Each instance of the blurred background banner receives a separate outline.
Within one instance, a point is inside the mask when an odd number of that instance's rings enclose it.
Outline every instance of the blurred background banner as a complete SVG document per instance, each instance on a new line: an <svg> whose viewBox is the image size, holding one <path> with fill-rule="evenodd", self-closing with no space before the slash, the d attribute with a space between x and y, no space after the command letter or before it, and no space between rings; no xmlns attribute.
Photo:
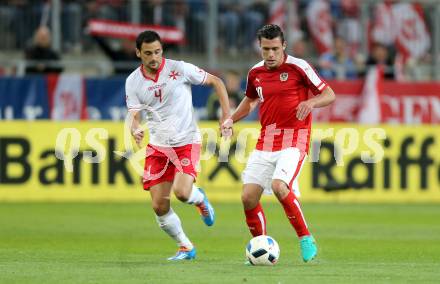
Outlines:
<svg viewBox="0 0 440 284"><path fill-rule="evenodd" d="M0 79L0 119L20 119L31 120L40 119L73 120L86 119L97 120L101 119L119 121L123 120L126 114L125 97L125 78L121 77L103 78L83 78L77 75L51 75L44 77L18 78L8 77ZM314 120L318 122L351 122L358 121L362 123L372 122L371 118L376 116L377 123L420 124L418 123L435 124L440 123L440 83L435 81L431 82L399 82L383 80L379 75L366 80L327 81L338 96L334 104L329 107L314 110ZM197 117L202 120L210 118L208 101L210 96L215 95L209 87L201 86L194 86L193 91L193 102ZM359 114L363 111L371 121L360 121Z"/></svg>
<svg viewBox="0 0 440 284"><path fill-rule="evenodd" d="M330 121L341 122L353 122L366 123L367 121L359 121L359 115L363 110L368 118L376 117L378 123L407 124L439 124L440 120L440 83L435 81L429 82L417 83L388 81L375 77L368 81L330 81L329 83L337 95L337 99L329 108L314 109L314 120L322 122Z"/></svg>
<svg viewBox="0 0 440 284"><path fill-rule="evenodd" d="M0 129L0 201L111 201L145 200L147 194L142 189L139 176L130 161L114 152L126 153L129 148L124 141L124 123L104 122L22 122L3 123ZM371 127L354 124L316 124L313 130L311 152L299 178L303 201L362 202L440 202L440 160L438 153L440 146L440 127L427 127L389 126ZM197 184L206 189L212 199L220 201L240 201L241 175L250 152L254 148L256 140L251 134L257 131L258 125L254 123L240 123L236 129L235 137L229 145L216 136L204 135L201 164ZM92 164L84 151L92 151L92 156L103 150L102 162ZM202 131L216 129L217 123L202 122L200 126ZM68 172L65 162L71 162L73 172ZM64 141L61 148L55 148L57 139ZM96 136L97 132L106 134L103 139ZM56 151L63 156L64 160L56 158ZM68 158L69 154L76 157Z"/></svg>
<svg viewBox="0 0 440 284"><path fill-rule="evenodd" d="M158 33L164 43L184 43L185 39L183 31L177 28L173 27L166 27L150 25L139 25L127 23L108 20L91 19L88 24L88 29L91 35L96 36L107 36L111 37L116 38L136 39L137 35L143 31L148 30L153 30Z"/></svg>

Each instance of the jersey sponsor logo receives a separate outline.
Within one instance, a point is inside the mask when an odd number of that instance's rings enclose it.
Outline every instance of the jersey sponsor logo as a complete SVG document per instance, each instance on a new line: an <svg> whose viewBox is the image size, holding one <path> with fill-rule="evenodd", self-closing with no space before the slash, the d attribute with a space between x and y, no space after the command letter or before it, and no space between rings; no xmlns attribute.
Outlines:
<svg viewBox="0 0 440 284"><path fill-rule="evenodd" d="M284 72L280 74L280 81L285 82L283 81L287 81L288 77L288 73L286 72Z"/></svg>
<svg viewBox="0 0 440 284"><path fill-rule="evenodd" d="M150 91L163 88L166 86L166 83L162 83L162 84L155 85L148 87L148 91Z"/></svg>
<svg viewBox="0 0 440 284"><path fill-rule="evenodd" d="M177 77L182 75L177 71L173 70L173 72L172 70L168 76L170 79L177 80Z"/></svg>

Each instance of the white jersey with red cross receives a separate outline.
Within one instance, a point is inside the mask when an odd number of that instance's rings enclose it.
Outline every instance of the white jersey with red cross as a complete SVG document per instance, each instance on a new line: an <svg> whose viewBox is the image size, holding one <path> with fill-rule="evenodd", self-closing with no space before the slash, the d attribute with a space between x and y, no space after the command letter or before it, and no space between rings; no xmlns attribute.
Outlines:
<svg viewBox="0 0 440 284"><path fill-rule="evenodd" d="M193 110L191 84L203 84L208 74L203 70L192 64L181 61L177 61L163 58L161 65L154 79L147 77L144 73L142 65L132 72L126 80L125 88L126 92L126 103L129 110L146 110L146 120L149 132L149 143L153 145L175 147L195 143L201 143L201 136L196 124Z"/></svg>

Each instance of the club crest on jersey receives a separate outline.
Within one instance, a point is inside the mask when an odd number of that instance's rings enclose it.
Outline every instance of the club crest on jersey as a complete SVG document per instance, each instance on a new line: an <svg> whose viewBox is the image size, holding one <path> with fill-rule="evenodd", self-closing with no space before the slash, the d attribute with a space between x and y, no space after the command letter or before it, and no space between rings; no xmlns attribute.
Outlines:
<svg viewBox="0 0 440 284"><path fill-rule="evenodd" d="M187 158L183 158L181 161L182 166L189 166L190 164L190 160Z"/></svg>
<svg viewBox="0 0 440 284"><path fill-rule="evenodd" d="M284 82L285 81L288 79L288 73L284 72L280 74L280 81Z"/></svg>
<svg viewBox="0 0 440 284"><path fill-rule="evenodd" d="M177 77L181 75L180 73L174 70L172 71L171 72L168 77L171 79L176 80L177 80Z"/></svg>

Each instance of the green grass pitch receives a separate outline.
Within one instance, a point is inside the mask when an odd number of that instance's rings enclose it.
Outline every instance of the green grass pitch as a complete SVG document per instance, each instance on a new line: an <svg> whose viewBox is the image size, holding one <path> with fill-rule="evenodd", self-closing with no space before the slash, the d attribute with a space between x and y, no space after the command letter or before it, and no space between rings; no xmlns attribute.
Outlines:
<svg viewBox="0 0 440 284"><path fill-rule="evenodd" d="M268 233L279 242L281 250L280 262L274 267L253 267L244 265L245 246L250 237L244 222L241 206L237 203L214 203L217 214L217 222L211 229L205 226L192 206L174 202L174 209L180 215L187 233L197 246L198 254L196 261L174 263L166 262L165 258L175 253L176 245L156 225L149 203L0 203L0 283L223 283L438 283L440 279L440 205L409 205L303 204L303 209L319 246L319 256L313 263L305 264L300 260L298 240L278 203L263 202L268 222Z"/></svg>

